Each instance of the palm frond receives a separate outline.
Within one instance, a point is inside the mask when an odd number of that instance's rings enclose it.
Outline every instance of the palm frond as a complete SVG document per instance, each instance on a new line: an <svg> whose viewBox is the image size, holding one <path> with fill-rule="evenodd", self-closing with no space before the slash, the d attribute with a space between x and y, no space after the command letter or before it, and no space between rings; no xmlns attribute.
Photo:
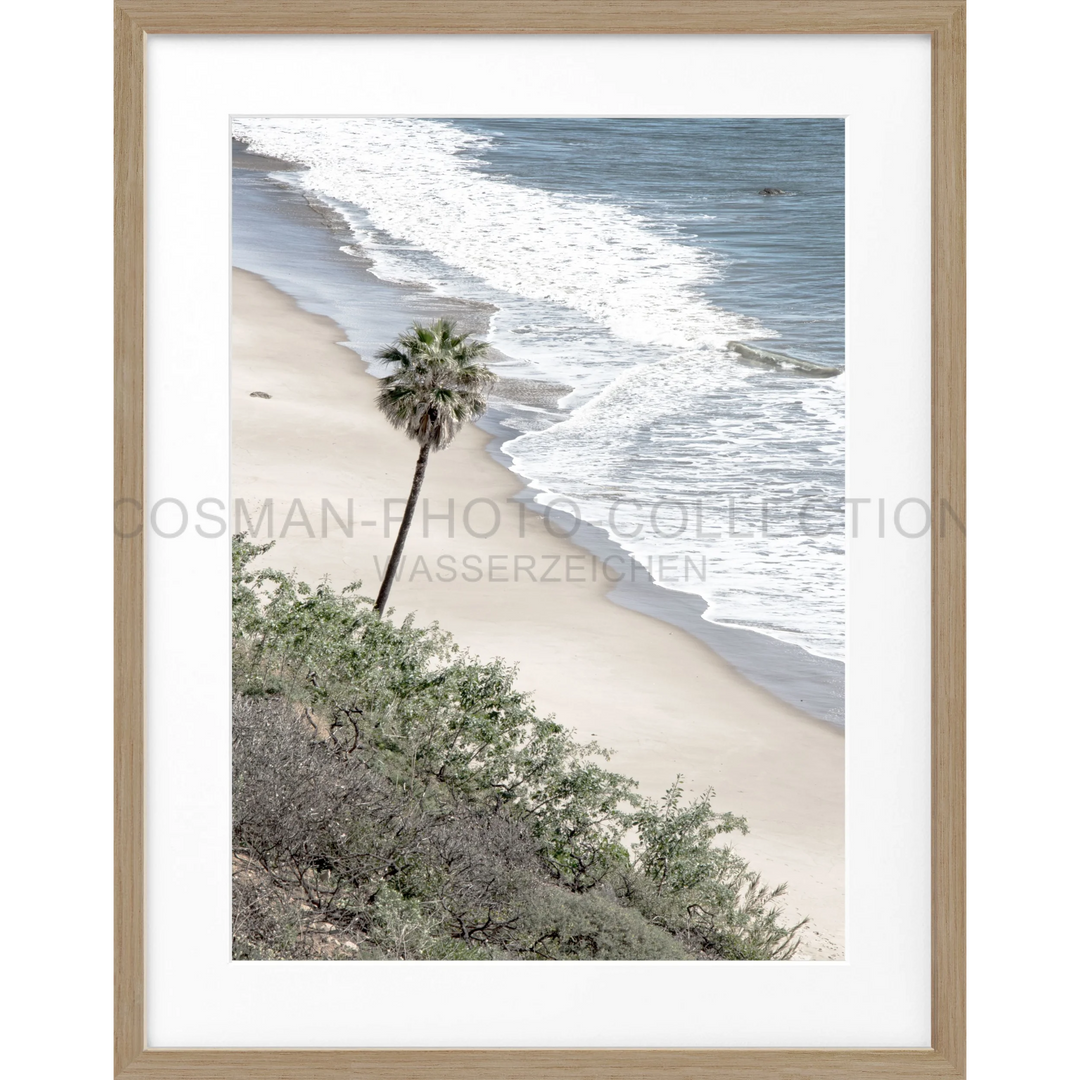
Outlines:
<svg viewBox="0 0 1080 1080"><path fill-rule="evenodd" d="M490 347L487 342L473 339L471 333L457 334L454 322L440 318L428 325L417 323L378 353L378 358L395 367L394 371L382 379L377 404L392 426L405 430L414 440L435 450L448 446L463 424L480 416L486 409L486 394L498 377L480 361Z"/></svg>

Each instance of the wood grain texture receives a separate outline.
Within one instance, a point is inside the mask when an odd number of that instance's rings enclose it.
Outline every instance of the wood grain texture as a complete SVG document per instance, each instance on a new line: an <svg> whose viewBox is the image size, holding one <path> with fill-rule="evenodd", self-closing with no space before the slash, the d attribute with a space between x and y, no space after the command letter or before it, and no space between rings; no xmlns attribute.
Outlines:
<svg viewBox="0 0 1080 1080"><path fill-rule="evenodd" d="M148 33L287 33L291 34L348 33L930 33L947 23L959 0L396 0L297 0L291 3L272 0L118 0L118 5Z"/></svg>
<svg viewBox="0 0 1080 1080"><path fill-rule="evenodd" d="M123 1073L124 1080L662 1080L833 1080L943 1080L960 1076L943 1056L931 1050L764 1050L657 1049L433 1050L217 1050L147 1051Z"/></svg>
<svg viewBox="0 0 1080 1080"><path fill-rule="evenodd" d="M144 1041L144 901L143 784L144 770L144 540L141 534L144 464L144 200L143 31L121 10L115 11L114 219L114 393L115 397L114 476L114 617L116 621L114 655L115 732L114 741L114 884L115 1012L114 1051L117 1073L143 1050Z"/></svg>
<svg viewBox="0 0 1080 1080"><path fill-rule="evenodd" d="M116 542L115 1064L116 1074L128 1080L413 1080L539 1080L544 1077L583 1080L704 1080L823 1080L828 1077L904 1080L964 1076L964 535L964 297L964 0L427 0L357 0L350 2L243 0L116 0L115 492L121 525ZM932 674L933 1050L674 1050L670 1049L568 1050L146 1050L144 1021L144 851L143 847L144 675L143 537L134 533L143 505L144 170L144 42L147 33L930 33L933 47L933 142L932 489L936 523L933 532Z"/></svg>
<svg viewBox="0 0 1080 1080"><path fill-rule="evenodd" d="M963 1074L965 1059L965 906L965 698L966 668L965 645L965 381L965 10L960 6L935 36L932 65L932 266L931 487L936 526L932 531L932 818L932 1042Z"/></svg>

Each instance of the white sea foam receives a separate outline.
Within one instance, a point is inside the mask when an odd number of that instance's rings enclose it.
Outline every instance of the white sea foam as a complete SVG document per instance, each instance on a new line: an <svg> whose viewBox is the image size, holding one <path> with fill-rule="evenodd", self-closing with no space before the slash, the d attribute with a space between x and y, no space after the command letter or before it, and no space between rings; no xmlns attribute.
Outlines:
<svg viewBox="0 0 1080 1080"><path fill-rule="evenodd" d="M426 284L445 294L484 300L497 306L489 337L499 349L521 362L506 373L554 381L575 388L562 402L571 414L560 422L535 411L507 421L521 435L504 444L517 472L533 484L543 505L571 498L581 518L599 527L653 571L660 584L704 597L713 622L751 627L836 659L844 656L844 542L843 529L845 377L818 379L742 366L726 347L730 341L770 337L771 331L753 319L720 309L706 298L702 287L723 277L723 259L661 221L647 220L612 201L531 188L477 167L489 141L447 122L421 120L260 118L233 122L253 151L307 166L281 177L335 207L349 223L361 253L383 279Z"/></svg>
<svg viewBox="0 0 1080 1080"><path fill-rule="evenodd" d="M721 347L738 334L762 336L762 328L753 320L720 310L703 299L696 287L719 271L718 263L704 251L676 241L667 230L619 206L508 183L477 170L475 156L489 140L442 122L425 120L262 118L234 121L234 130L254 151L308 166L301 182L307 190L326 198L365 209L372 227L425 249L448 265L477 276L495 288L531 300L550 302L584 313L623 340L679 348ZM413 280L407 260L394 268L403 280Z"/></svg>
<svg viewBox="0 0 1080 1080"><path fill-rule="evenodd" d="M537 501L564 509L571 498L581 518L601 528L639 560L664 587L704 596L710 621L755 629L838 660L844 657L843 392L829 382L747 372L700 354L687 352L638 367L621 376L564 421L539 432L529 432L503 445L521 473L545 491Z"/></svg>

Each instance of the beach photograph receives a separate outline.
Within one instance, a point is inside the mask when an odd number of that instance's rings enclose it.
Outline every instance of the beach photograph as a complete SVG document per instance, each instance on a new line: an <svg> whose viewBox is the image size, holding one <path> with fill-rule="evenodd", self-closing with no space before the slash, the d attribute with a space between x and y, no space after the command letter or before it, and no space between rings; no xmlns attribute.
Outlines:
<svg viewBox="0 0 1080 1080"><path fill-rule="evenodd" d="M845 126L834 118L460 118L243 116L232 118L231 410L233 960L843 961L845 957Z"/></svg>

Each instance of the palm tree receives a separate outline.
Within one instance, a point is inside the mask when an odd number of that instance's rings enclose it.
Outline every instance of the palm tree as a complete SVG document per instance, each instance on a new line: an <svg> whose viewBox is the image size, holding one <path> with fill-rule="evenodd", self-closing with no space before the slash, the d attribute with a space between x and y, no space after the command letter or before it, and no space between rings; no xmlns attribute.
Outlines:
<svg viewBox="0 0 1080 1080"><path fill-rule="evenodd" d="M397 572L431 451L441 449L449 444L465 422L479 417L486 409L486 392L496 381L497 376L479 361L489 348L488 342L470 339L472 333L456 334L454 322L440 319L427 326L416 323L393 344L380 351L378 358L397 367L382 380L377 402L380 409L394 427L404 430L421 445L411 488L394 546L374 608L381 615L385 608L392 583Z"/></svg>

